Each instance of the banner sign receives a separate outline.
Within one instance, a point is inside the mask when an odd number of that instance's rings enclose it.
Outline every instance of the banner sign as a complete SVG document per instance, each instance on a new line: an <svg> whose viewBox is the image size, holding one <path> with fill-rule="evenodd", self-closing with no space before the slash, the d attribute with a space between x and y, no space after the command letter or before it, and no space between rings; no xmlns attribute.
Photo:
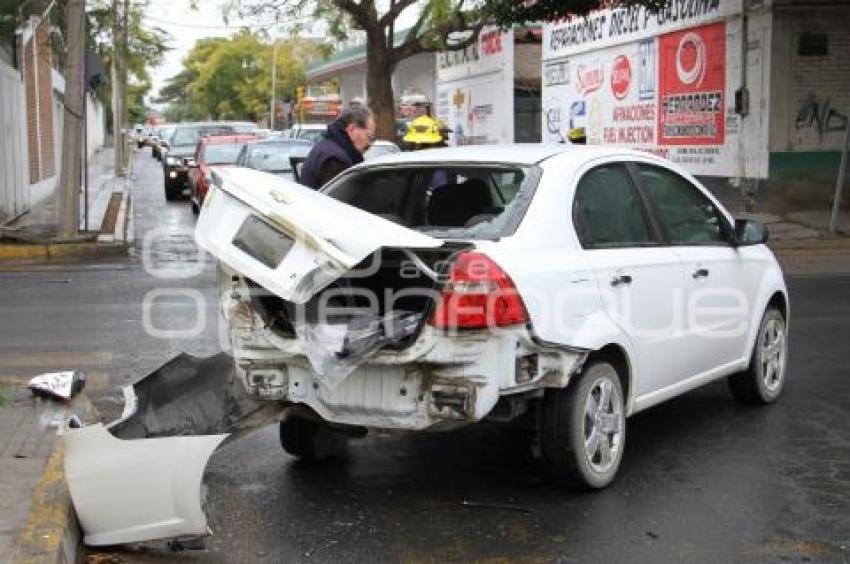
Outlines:
<svg viewBox="0 0 850 564"><path fill-rule="evenodd" d="M591 12L586 17L576 16L554 24L545 25L543 31L543 59L547 60L657 36L666 33L720 20L741 12L741 0L669 0L666 7L655 13L642 6L627 6Z"/></svg>
<svg viewBox="0 0 850 564"><path fill-rule="evenodd" d="M597 14L601 32L588 20L588 29L566 43L563 37L550 52L573 54L543 60L543 123L544 141L565 142L571 129L584 127L588 144L617 145L651 152L681 165L694 174L712 176L742 176L744 151L741 145L740 118L734 111L734 92L740 86L741 42L741 21L739 17L717 20L717 16L730 10L730 3L709 0L671 2L668 12L654 19L642 19L643 10L638 8L608 10ZM752 161L749 174L766 174L766 163ZM544 37L556 37L555 30L566 28L560 23L544 28ZM635 18L626 32L617 23L625 14ZM616 38L634 38L628 42L614 41L610 29L617 29ZM706 19L715 21L685 27L681 25Z"/></svg>
<svg viewBox="0 0 850 564"><path fill-rule="evenodd" d="M437 53L437 95L436 114L452 131L448 141L452 145L509 143L514 141L514 50L513 32L502 33L497 27L489 26L482 29L478 42L463 51Z"/></svg>

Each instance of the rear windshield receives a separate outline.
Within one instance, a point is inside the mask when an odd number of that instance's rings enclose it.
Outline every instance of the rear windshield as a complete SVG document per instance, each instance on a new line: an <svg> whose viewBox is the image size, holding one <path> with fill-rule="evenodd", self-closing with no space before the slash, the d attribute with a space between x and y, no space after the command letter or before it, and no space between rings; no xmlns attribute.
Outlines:
<svg viewBox="0 0 850 564"><path fill-rule="evenodd" d="M171 146L182 146L187 145L195 146L202 137L216 135L227 135L236 133L231 125L221 125L219 126L189 126L176 128L174 133L170 142Z"/></svg>
<svg viewBox="0 0 850 564"><path fill-rule="evenodd" d="M342 175L323 190L326 195L409 228L440 238L477 239L496 239L513 233L518 226L536 188L540 169L532 166L502 165L474 166L443 166L418 164L414 166L401 166L397 165L354 171Z"/></svg>
<svg viewBox="0 0 850 564"><path fill-rule="evenodd" d="M204 152L204 161L209 164L231 164L235 163L241 149L246 143L218 143L207 145Z"/></svg>

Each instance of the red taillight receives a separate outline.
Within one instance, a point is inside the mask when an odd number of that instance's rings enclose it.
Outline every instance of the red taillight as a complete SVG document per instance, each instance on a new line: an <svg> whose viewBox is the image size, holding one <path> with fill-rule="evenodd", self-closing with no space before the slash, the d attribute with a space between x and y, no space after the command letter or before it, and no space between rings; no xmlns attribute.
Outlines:
<svg viewBox="0 0 850 564"><path fill-rule="evenodd" d="M447 328L483 328L496 326L500 327L528 322L528 317L524 305L512 280L493 260L483 254L475 252L466 252L459 255L452 266L449 281L442 294L440 302L431 320L433 326Z"/></svg>

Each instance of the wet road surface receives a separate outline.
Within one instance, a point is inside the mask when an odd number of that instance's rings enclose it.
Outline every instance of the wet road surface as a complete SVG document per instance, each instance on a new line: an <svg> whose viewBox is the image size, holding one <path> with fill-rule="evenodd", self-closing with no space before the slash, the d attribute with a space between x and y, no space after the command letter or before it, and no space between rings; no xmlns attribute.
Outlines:
<svg viewBox="0 0 850 564"><path fill-rule="evenodd" d="M447 561L538 562L843 562L850 560L850 394L847 389L850 318L850 277L796 277L789 281L792 302L790 380L780 403L764 409L736 406L722 381L630 418L627 447L617 481L603 492L583 494L553 489L544 482L539 466L520 440L496 426L482 425L451 433L372 436L351 442L345 458L318 466L298 462L280 449L276 428L265 428L224 447L213 456L207 471L210 524L214 532L203 550L174 553L159 545L100 552L127 562L443 562ZM1 272L0 375L23 377L40 369L82 368L90 372L89 392L107 420L119 415L122 406L118 388L145 375L181 351L205 356L221 351L214 263L195 250L190 231L195 221L186 202L167 203L163 197L161 170L146 150L137 154L135 191L136 253L130 259L105 263L31 267ZM181 337L199 322L204 321L198 336Z"/></svg>

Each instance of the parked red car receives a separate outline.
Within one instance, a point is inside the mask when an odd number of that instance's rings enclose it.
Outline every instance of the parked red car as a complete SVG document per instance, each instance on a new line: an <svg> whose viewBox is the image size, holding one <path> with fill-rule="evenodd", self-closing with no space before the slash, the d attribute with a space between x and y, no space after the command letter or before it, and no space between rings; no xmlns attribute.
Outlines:
<svg viewBox="0 0 850 564"><path fill-rule="evenodd" d="M193 213L198 214L209 189L211 178L211 167L235 164L242 148L246 145L254 143L260 139L254 135L238 134L236 135L218 135L205 137L199 140L194 157L195 161L191 166L189 175L190 193L190 203Z"/></svg>

